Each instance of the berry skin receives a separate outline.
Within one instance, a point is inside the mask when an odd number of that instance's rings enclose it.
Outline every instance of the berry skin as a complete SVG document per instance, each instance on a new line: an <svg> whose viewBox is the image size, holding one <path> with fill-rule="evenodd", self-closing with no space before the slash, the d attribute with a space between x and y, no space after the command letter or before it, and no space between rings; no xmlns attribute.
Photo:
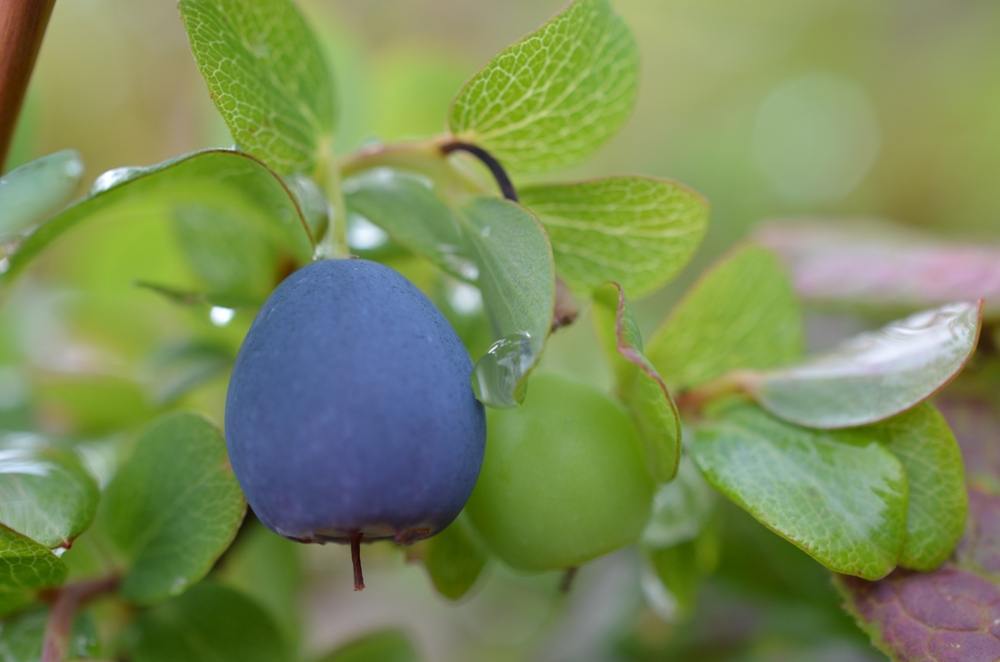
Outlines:
<svg viewBox="0 0 1000 662"><path fill-rule="evenodd" d="M635 428L624 409L604 392L569 377L544 372L531 377L524 405L515 410L489 410L487 450L481 475L466 509L470 520L493 552L515 570L534 572L571 568L637 540L649 517L654 489Z"/></svg>
<svg viewBox="0 0 1000 662"><path fill-rule="evenodd" d="M475 399L470 383L472 363L458 336L432 302L404 277L385 265L358 259L317 261L292 274L272 293L253 322L236 360L228 390L225 415L227 447L234 472L254 512L267 527L283 536L305 542L353 542L391 538L408 544L441 531L458 515L472 491L483 460L486 429L483 406Z"/></svg>

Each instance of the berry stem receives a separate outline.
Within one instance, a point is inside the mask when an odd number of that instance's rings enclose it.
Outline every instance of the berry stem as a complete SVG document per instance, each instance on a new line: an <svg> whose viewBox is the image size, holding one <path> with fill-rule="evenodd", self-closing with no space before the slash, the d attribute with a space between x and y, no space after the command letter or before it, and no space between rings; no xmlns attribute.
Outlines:
<svg viewBox="0 0 1000 662"><path fill-rule="evenodd" d="M360 544L364 533L356 532L351 534L350 539L351 550L354 578L354 591L360 591L365 588L363 576L360 552Z"/></svg>
<svg viewBox="0 0 1000 662"><path fill-rule="evenodd" d="M52 603L44 636L41 662L61 662L66 659L69 649L71 631L78 606L96 597L115 591L120 581L120 577L113 575L101 579L65 585L53 591L50 597Z"/></svg>
<svg viewBox="0 0 1000 662"><path fill-rule="evenodd" d="M488 168L498 185L504 198L517 203L519 198L513 183L499 161L484 149L476 145L459 141L443 143L439 148L443 154L447 155L457 151L464 151L476 157Z"/></svg>
<svg viewBox="0 0 1000 662"><path fill-rule="evenodd" d="M569 593L573 585L579 570L579 566L573 566L566 569L558 587L560 592L564 594Z"/></svg>

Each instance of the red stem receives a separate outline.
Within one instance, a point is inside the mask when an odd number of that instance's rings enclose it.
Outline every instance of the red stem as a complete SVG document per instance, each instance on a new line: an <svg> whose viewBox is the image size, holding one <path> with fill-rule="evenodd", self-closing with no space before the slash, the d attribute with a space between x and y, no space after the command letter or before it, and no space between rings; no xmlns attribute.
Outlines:
<svg viewBox="0 0 1000 662"><path fill-rule="evenodd" d="M55 0L1 0L0 5L0 173L7 156L33 68Z"/></svg>
<svg viewBox="0 0 1000 662"><path fill-rule="evenodd" d="M350 539L354 579L354 591L362 591L365 587L364 583L360 553L360 545L363 535L361 532L351 534Z"/></svg>
<svg viewBox="0 0 1000 662"><path fill-rule="evenodd" d="M55 590L52 594L53 598L46 628L40 662L64 662L69 651L69 641L75 615L78 606L98 596L114 591L120 582L120 577L113 575L102 579L65 585Z"/></svg>

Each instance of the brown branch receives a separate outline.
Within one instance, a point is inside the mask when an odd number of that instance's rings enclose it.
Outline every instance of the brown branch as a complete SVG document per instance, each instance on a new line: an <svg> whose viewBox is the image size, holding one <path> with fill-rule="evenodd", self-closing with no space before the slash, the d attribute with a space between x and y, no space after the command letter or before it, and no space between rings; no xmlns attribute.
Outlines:
<svg viewBox="0 0 1000 662"><path fill-rule="evenodd" d="M0 5L0 172L6 160L30 77L55 0L1 0Z"/></svg>
<svg viewBox="0 0 1000 662"><path fill-rule="evenodd" d="M115 575L100 579L64 585L50 593L51 606L44 637L43 649L40 662L63 662L68 654L70 637L74 619L78 606L96 597L114 591L120 582L120 577Z"/></svg>

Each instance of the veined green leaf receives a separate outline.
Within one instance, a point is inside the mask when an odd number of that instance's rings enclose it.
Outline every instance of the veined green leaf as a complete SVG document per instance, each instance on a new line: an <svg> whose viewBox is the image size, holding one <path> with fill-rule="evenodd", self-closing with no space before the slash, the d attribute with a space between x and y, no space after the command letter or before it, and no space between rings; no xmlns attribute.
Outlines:
<svg viewBox="0 0 1000 662"><path fill-rule="evenodd" d="M907 476L901 462L881 442L880 435L863 428L831 432L805 429L783 423L753 405L742 403L719 403L718 418L698 429L692 449L693 458L711 484L765 525L801 548L833 571L873 580L885 576L896 566L905 544L908 495Z"/></svg>
<svg viewBox="0 0 1000 662"><path fill-rule="evenodd" d="M129 640L130 659L139 662L283 662L296 659L274 622L262 608L243 594L231 588L205 581L195 586L188 592L141 614L134 622Z"/></svg>
<svg viewBox="0 0 1000 662"><path fill-rule="evenodd" d="M148 168L125 168L107 172L100 176L88 196L38 227L21 242L16 251L8 257L8 269L0 277L0 292L15 279L43 249L80 223L109 215L160 214L171 222L178 209L198 207L241 219L242 230L257 237L266 237L274 248L276 255L282 254L301 265L311 259L313 247L312 239L298 206L282 180L261 163L248 155L226 150L209 150L182 156ZM272 281L263 297L267 295L283 265L279 263L270 265ZM187 254L189 261L204 253ZM223 251L233 261L236 257Z"/></svg>
<svg viewBox="0 0 1000 662"><path fill-rule="evenodd" d="M58 585L64 581L68 571L64 562L53 554L50 550L0 524L0 590L27 589L40 588Z"/></svg>
<svg viewBox="0 0 1000 662"><path fill-rule="evenodd" d="M49 609L40 607L28 610L13 616L0 623L0 659L4 662L37 662L41 658ZM84 611L76 616L73 623L73 628L68 641L67 659L91 659L99 656L100 650L97 628L93 618Z"/></svg>
<svg viewBox="0 0 1000 662"><path fill-rule="evenodd" d="M451 600L459 600L472 588L488 561L488 554L485 548L479 541L463 513L444 530L426 541L426 547L421 559L437 591Z"/></svg>
<svg viewBox="0 0 1000 662"><path fill-rule="evenodd" d="M290 0L180 0L179 8L195 59L218 109L240 147L279 173L312 172L326 160L334 129L335 109L332 78L318 43L304 20Z"/></svg>
<svg viewBox="0 0 1000 662"><path fill-rule="evenodd" d="M594 292L594 318L598 332L617 377L617 392L630 414L643 445L650 474L657 483L670 480L676 473L681 451L681 431L679 415L665 384L651 363L643 353L641 336L624 291L617 283L609 283Z"/></svg>
<svg viewBox="0 0 1000 662"><path fill-rule="evenodd" d="M386 629L363 636L320 658L319 662L417 662L421 659L409 636L402 631L395 629Z"/></svg>
<svg viewBox="0 0 1000 662"><path fill-rule="evenodd" d="M0 523L48 548L69 547L73 540L88 527L94 516L100 496L96 480L72 453L50 448L29 448L10 447L0 449Z"/></svg>
<svg viewBox="0 0 1000 662"><path fill-rule="evenodd" d="M937 309L922 312L892 323L875 332L865 333L848 340L832 352L805 360L799 364L759 374L748 381L749 390L763 407L780 418L809 427L829 429L859 426L883 420L911 408L931 396L951 380L964 366L975 349L982 320L982 301L950 304Z"/></svg>
<svg viewBox="0 0 1000 662"><path fill-rule="evenodd" d="M944 417L931 404L923 403L909 411L874 425L861 429L876 432L882 442L900 461L906 472L909 489L905 541L900 559L901 566L922 571L934 570L946 560L960 540L965 530L968 503L961 451Z"/></svg>
<svg viewBox="0 0 1000 662"><path fill-rule="evenodd" d="M653 335L648 344L648 356L667 384L674 388L684 388L702 383L735 369L769 368L789 362L801 354L804 341L803 318L789 281L777 258L766 249L749 244L721 259L700 278Z"/></svg>
<svg viewBox="0 0 1000 662"><path fill-rule="evenodd" d="M132 454L119 469L106 491L101 508L102 523L114 543L130 565L120 590L126 598L141 604L151 604L181 593L204 576L233 540L247 506L227 458L225 441L217 428L202 417L187 413L173 413L160 418L141 435Z"/></svg>
<svg viewBox="0 0 1000 662"><path fill-rule="evenodd" d="M709 204L699 194L670 180L630 176L620 176L573 183L529 186L519 189L521 202L539 216L551 239L557 270L571 287L588 293L607 282L617 282L632 298L644 296L669 282L687 263L701 242L707 227Z"/></svg>
<svg viewBox="0 0 1000 662"><path fill-rule="evenodd" d="M449 129L457 138L484 147L508 167L522 171L542 171L569 165L590 155L622 126L632 111L637 91L639 55L637 46L627 26L612 9L609 0L576 0L536 31L504 50L466 83L453 102L449 115Z"/></svg>
<svg viewBox="0 0 1000 662"><path fill-rule="evenodd" d="M551 250L544 229L530 212L515 203L488 197L475 197L458 210L451 210L420 178L380 167L344 181L345 201L350 211L361 215L385 230L396 243L428 259L453 275L479 287L497 341L477 362L472 383L480 400L490 406L504 408L516 407L522 399L525 379L537 362L551 329L555 303L555 273Z"/></svg>
<svg viewBox="0 0 1000 662"><path fill-rule="evenodd" d="M69 201L76 190L84 171L83 161L76 150L64 150L35 160L13 170L0 178L0 238L21 233L36 223L42 221Z"/></svg>

